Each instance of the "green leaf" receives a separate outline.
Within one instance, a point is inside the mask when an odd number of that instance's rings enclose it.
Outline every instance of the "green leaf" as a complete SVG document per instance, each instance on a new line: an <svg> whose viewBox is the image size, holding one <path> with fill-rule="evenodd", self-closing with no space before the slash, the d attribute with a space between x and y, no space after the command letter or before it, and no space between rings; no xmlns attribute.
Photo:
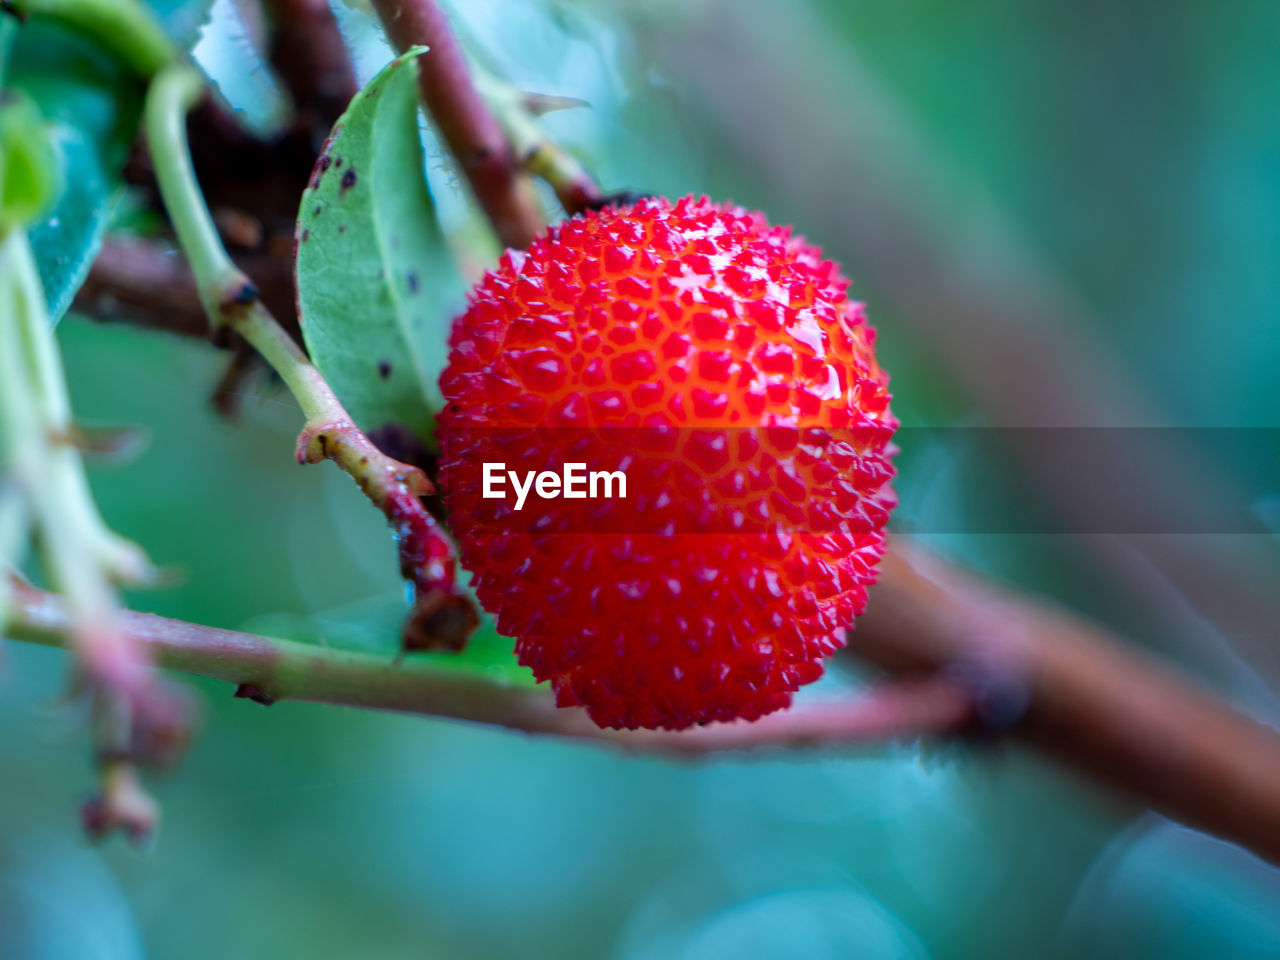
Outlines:
<svg viewBox="0 0 1280 960"><path fill-rule="evenodd" d="M142 93L141 84L119 61L91 41L51 23L34 18L19 28L12 50L6 83L31 95L45 117L62 176L62 191L53 207L28 231L53 319L63 316L95 255L120 186L120 172L137 129Z"/></svg>
<svg viewBox="0 0 1280 960"><path fill-rule="evenodd" d="M389 658L400 653L400 632L408 609L402 593L375 596L340 607L304 614L275 614L260 616L243 625L245 629L266 635L366 653L384 654ZM513 640L499 634L491 618L486 615L462 652L414 653L409 655L414 662L421 662L487 676L511 684L536 685L531 671L516 661Z"/></svg>
<svg viewBox="0 0 1280 960"><path fill-rule="evenodd" d="M312 358L358 424L367 431L395 421L429 437L434 413L441 403L437 379L446 359L449 317L444 307L459 296L461 283L450 262L426 182L416 91L416 60L420 47L388 65L358 94L336 126L302 199L297 227L296 277L303 333Z"/></svg>
<svg viewBox="0 0 1280 960"><path fill-rule="evenodd" d="M12 228L21 228L37 218L51 202L57 190L58 173L55 156L39 110L31 100L17 92L9 91L0 102L0 234Z"/></svg>

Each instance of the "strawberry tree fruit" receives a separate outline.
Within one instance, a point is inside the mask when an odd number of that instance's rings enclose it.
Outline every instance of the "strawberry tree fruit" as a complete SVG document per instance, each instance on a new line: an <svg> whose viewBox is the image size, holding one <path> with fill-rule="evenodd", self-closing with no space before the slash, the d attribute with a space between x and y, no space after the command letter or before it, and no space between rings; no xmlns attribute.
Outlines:
<svg viewBox="0 0 1280 960"><path fill-rule="evenodd" d="M846 298L847 280L817 249L756 213L702 199L647 199L577 217L553 227L525 252L509 251L475 288L452 333L450 359L442 377L440 481L453 530L479 599L539 681L550 681L561 706L580 705L603 727L679 729L708 722L753 719L788 706L795 690L816 679L863 607L885 544L885 525L894 504L890 397L861 304Z"/></svg>

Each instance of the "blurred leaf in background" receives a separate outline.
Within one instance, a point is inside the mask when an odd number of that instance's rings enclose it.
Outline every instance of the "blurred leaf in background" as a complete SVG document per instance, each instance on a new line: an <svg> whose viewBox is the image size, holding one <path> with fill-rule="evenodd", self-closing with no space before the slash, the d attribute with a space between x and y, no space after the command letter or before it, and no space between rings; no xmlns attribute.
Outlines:
<svg viewBox="0 0 1280 960"><path fill-rule="evenodd" d="M142 86L131 72L90 41L56 25L39 21L26 25L12 48L5 81L33 96L49 124L57 155L60 197L45 219L31 228L30 236L52 317L62 317L97 252L120 185L120 173L137 128L141 106Z"/></svg>

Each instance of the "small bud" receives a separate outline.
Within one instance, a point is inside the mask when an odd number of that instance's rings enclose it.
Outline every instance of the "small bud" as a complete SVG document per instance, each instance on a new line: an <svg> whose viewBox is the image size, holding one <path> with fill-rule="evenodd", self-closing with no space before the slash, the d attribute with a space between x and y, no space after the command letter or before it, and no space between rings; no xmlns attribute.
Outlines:
<svg viewBox="0 0 1280 960"><path fill-rule="evenodd" d="M134 767L124 762L113 762L103 767L101 792L87 800L81 807L82 826L91 838L100 840L118 831L126 835L136 847L143 847L153 838L160 819L159 806L141 785Z"/></svg>
<svg viewBox="0 0 1280 960"><path fill-rule="evenodd" d="M437 589L420 598L404 625L402 635L402 649L407 652L441 651L460 652L464 649L470 636L479 625L479 616L474 604L468 596Z"/></svg>

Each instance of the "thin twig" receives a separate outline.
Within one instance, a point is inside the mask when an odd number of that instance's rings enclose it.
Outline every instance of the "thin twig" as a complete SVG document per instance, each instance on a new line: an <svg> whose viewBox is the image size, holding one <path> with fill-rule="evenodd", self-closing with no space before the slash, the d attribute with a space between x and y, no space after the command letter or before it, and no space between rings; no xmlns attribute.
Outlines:
<svg viewBox="0 0 1280 960"><path fill-rule="evenodd" d="M446 16L435 0L374 0L373 5L393 45L401 51L425 44L430 51L419 60L420 87L426 108L471 186L475 196L504 246L524 249L545 227L534 186L523 170L498 120L473 82L466 59L448 23Z"/></svg>
<svg viewBox="0 0 1280 960"><path fill-rule="evenodd" d="M296 700L419 714L501 726L529 733L605 742L630 749L696 755L718 750L769 747L834 746L954 733L963 729L971 714L969 690L953 677L886 685L861 698L842 702L806 705L750 723L718 725L681 733L608 731L597 727L580 708L556 708L553 695L544 687L508 684L447 667L418 662L396 663L388 658L207 627L135 612L125 612L124 626L164 666L237 684L240 694L265 703ZM17 618L14 634L17 639L62 647L68 622L64 603L54 595L20 584L15 587Z"/></svg>
<svg viewBox="0 0 1280 960"><path fill-rule="evenodd" d="M926 554L899 546L890 551L869 608L851 638L851 652L898 676L863 699L842 704L806 705L750 723L720 724L682 734L609 732L597 729L580 709L558 709L545 689L510 685L424 662L395 665L384 658L205 627L138 613L125 612L124 626L165 666L237 683L245 693L265 702L294 699L424 714L504 726L526 732L602 740L629 747L690 753L761 746L832 745L933 735L1006 734L1154 810L1242 845L1280 863L1280 731L1250 719L1170 670L1125 648L1098 628L1038 601L988 586ZM16 585L17 638L53 645L65 644L66 612L61 600L28 586Z"/></svg>
<svg viewBox="0 0 1280 960"><path fill-rule="evenodd" d="M554 102L554 109L586 106L582 101L565 98L540 97L522 92L479 67L474 67L475 83L492 109L516 157L525 170L547 182L555 192L562 206L571 217L597 207L602 203L602 192L587 170L577 159L543 131L537 118L539 114L553 108L546 105Z"/></svg>

